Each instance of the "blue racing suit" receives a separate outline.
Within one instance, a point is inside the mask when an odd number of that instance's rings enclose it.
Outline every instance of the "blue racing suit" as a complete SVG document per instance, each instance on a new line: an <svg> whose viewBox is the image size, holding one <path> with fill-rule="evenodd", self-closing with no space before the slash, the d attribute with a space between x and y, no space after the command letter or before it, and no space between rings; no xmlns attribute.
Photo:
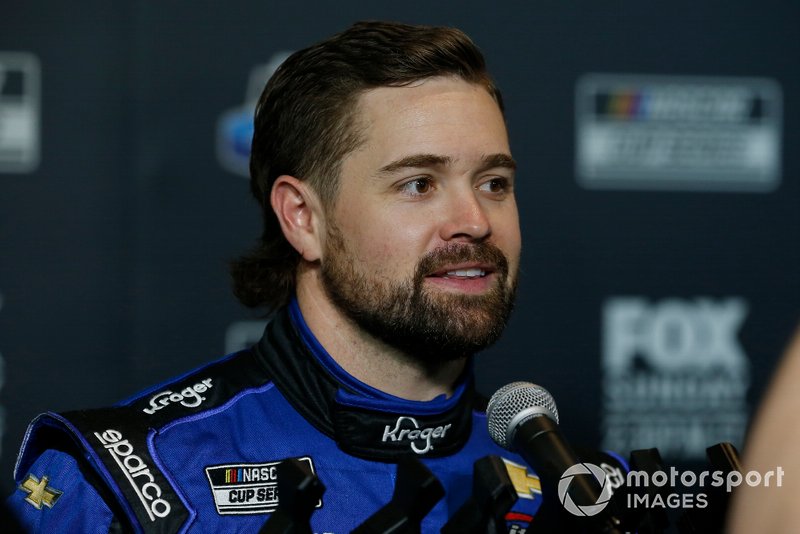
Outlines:
<svg viewBox="0 0 800 534"><path fill-rule="evenodd" d="M112 408L41 415L29 425L15 469L17 488L6 503L25 528L32 532L257 532L279 504L275 465L285 458L299 458L311 468L327 489L310 521L315 533L348 533L392 499L399 457L412 455L420 459L442 483L447 494L423 520L422 532L436 532L471 495L473 462L489 454L502 457L520 498L506 517L510 532L524 532L542 501L539 480L526 469L521 458L498 447L488 435L486 418L468 370L450 398L440 397L428 402L407 401L378 391L349 375L329 356L305 323L295 300L272 317L259 344L149 389Z"/></svg>

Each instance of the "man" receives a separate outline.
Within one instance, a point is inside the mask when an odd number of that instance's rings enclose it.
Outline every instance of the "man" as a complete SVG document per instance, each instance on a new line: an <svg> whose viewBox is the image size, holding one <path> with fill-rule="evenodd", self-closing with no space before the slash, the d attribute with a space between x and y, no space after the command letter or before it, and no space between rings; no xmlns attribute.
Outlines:
<svg viewBox="0 0 800 534"><path fill-rule="evenodd" d="M419 457L444 485L447 494L424 519L423 531L435 533L470 496L473 462L489 454L503 455L521 498L508 518L524 528L539 505L538 482L520 465L523 461L492 444L473 386L471 355L498 339L512 307L520 255L520 233L513 186L515 164L509 149L500 94L485 71L483 56L459 30L384 23L359 23L342 33L289 57L268 83L257 107L251 161L251 186L264 214L264 232L258 248L232 265L236 293L246 305L276 310L259 344L136 396L114 408L39 417L28 432L15 474L19 488L8 501L25 523L40 531L99 532L132 527L148 531L256 532L278 505L274 465L285 458L302 458L328 489L311 519L314 532L349 532L391 499L399 458Z"/></svg>

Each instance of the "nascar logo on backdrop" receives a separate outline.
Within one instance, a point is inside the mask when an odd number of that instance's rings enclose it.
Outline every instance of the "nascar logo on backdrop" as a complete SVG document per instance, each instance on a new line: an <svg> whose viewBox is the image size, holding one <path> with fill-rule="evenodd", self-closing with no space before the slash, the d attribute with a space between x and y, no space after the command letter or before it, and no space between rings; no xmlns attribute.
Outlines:
<svg viewBox="0 0 800 534"><path fill-rule="evenodd" d="M266 64L258 65L252 68L249 77L244 103L223 113L219 118L217 123L216 144L216 152L218 161L223 168L231 172L249 178L249 159L254 128L253 118L257 102L266 83L280 65L292 52L282 51L274 54Z"/></svg>
<svg viewBox="0 0 800 534"><path fill-rule="evenodd" d="M741 444L748 416L746 394L750 384L750 362L738 339L738 334L747 316L748 306L743 299L734 297L721 299L699 298L688 300L673 298L652 302L642 297L611 297L604 303L602 332L603 408L603 448L618 451L657 447L665 457L688 460L702 460L705 456L705 449L713 443L725 441Z"/></svg>
<svg viewBox="0 0 800 534"><path fill-rule="evenodd" d="M780 86L773 80L756 78L690 77L590 74L579 79L576 90L576 172L579 183L586 188L764 192L773 190L779 185L781 169L781 127L782 99Z"/></svg>
<svg viewBox="0 0 800 534"><path fill-rule="evenodd" d="M40 159L40 91L41 68L37 56L29 53L17 52L0 52L0 173L25 173L32 172L38 167Z"/></svg>

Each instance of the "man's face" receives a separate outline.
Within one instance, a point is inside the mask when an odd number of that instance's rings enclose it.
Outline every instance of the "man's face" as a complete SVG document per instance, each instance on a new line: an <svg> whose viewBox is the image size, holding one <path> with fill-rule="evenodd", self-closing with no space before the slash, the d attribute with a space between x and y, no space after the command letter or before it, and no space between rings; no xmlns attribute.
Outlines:
<svg viewBox="0 0 800 534"><path fill-rule="evenodd" d="M383 87L368 91L359 100L358 121L366 141L343 160L337 199L326 220L326 238L321 265L322 280L329 296L340 309L366 331L412 356L432 363L465 356L488 346L500 336L512 306L520 256L520 231L513 189L514 165L510 153L505 125L498 105L483 87L452 77L436 77L404 87Z"/></svg>

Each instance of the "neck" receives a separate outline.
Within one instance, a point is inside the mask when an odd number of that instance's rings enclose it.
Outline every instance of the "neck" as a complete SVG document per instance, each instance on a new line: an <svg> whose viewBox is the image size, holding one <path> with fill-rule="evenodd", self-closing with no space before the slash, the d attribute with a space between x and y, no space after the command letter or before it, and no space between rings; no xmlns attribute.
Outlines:
<svg viewBox="0 0 800 534"><path fill-rule="evenodd" d="M427 401L443 394L450 396L457 380L466 365L466 360L462 359L434 364L427 364L385 343L366 332L336 307L327 296L315 269L301 269L297 276L297 296L299 307L308 326L332 358L347 372L362 382L381 391L408 400Z"/></svg>

